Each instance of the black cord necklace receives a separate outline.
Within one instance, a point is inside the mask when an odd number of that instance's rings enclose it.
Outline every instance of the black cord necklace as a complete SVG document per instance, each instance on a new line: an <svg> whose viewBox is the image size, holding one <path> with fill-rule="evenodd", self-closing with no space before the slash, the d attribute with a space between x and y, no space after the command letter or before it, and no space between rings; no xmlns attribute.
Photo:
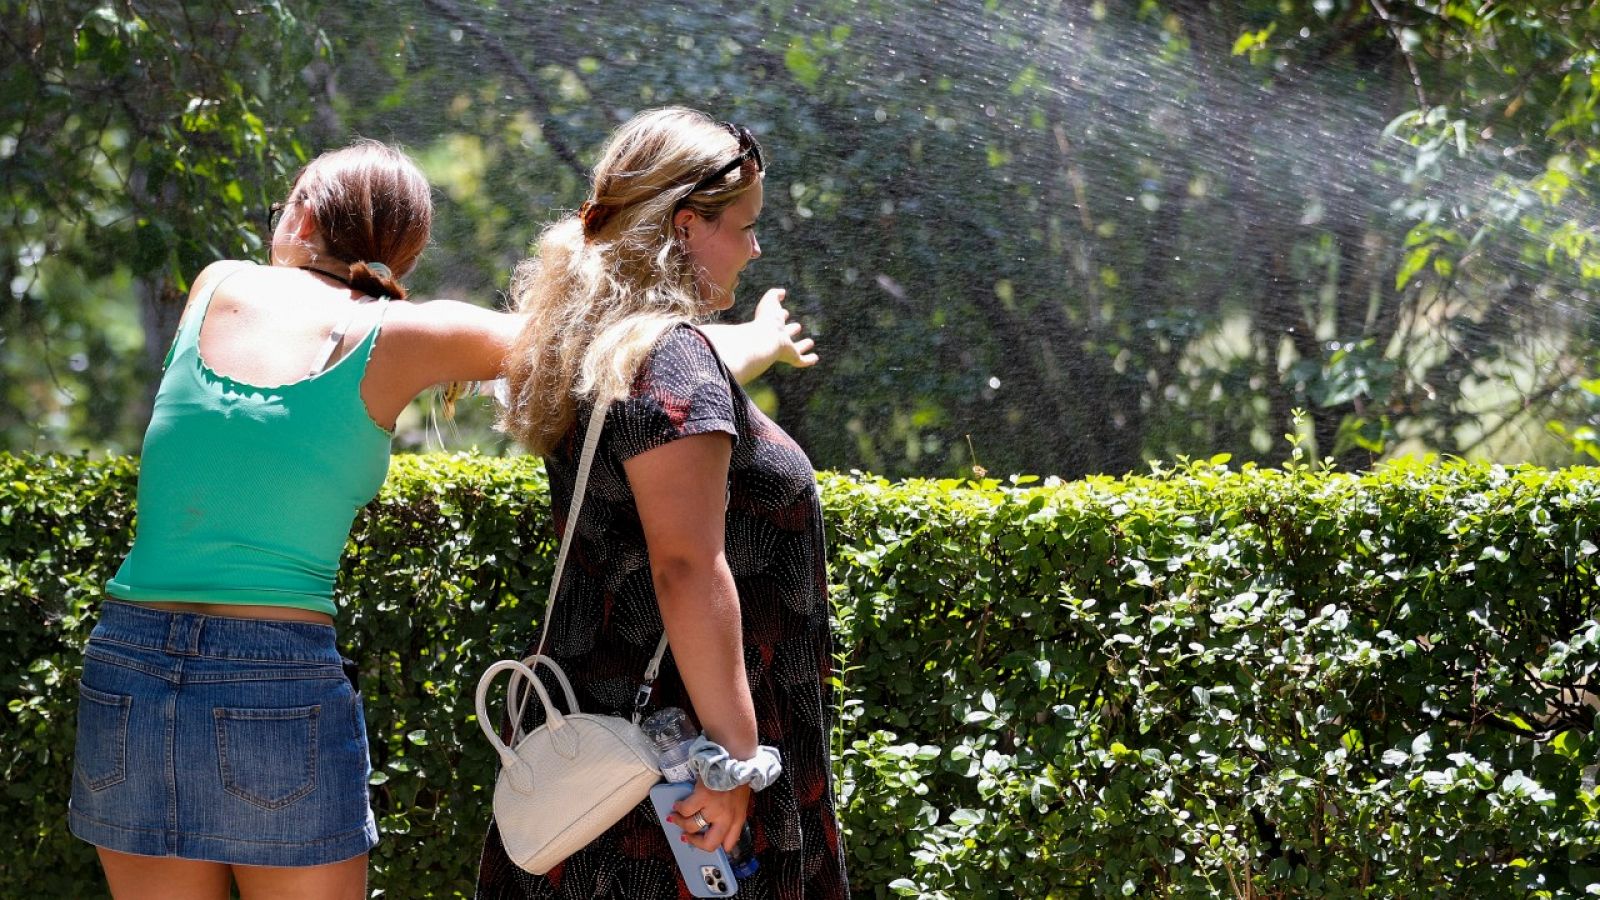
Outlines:
<svg viewBox="0 0 1600 900"><path fill-rule="evenodd" d="M298 269L322 275L339 282L349 287L353 287L349 278L341 276L309 264L297 266Z"/></svg>

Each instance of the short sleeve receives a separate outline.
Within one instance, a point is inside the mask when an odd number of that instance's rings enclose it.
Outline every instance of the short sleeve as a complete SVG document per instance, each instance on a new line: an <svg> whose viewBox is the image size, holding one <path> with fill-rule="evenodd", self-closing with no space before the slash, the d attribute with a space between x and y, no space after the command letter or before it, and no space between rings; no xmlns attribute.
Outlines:
<svg viewBox="0 0 1600 900"><path fill-rule="evenodd" d="M738 439L734 400L726 370L704 335L690 326L677 326L664 333L641 366L629 398L613 404L606 417L606 432L612 451L622 461L686 436L721 431Z"/></svg>

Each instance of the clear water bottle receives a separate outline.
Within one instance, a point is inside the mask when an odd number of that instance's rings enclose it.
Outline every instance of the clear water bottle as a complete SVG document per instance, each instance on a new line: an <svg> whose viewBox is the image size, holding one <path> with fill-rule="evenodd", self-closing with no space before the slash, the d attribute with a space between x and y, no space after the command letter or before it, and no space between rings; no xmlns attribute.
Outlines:
<svg viewBox="0 0 1600 900"><path fill-rule="evenodd" d="M652 714L641 723L641 728L657 749L660 768L667 782L682 783L696 781L689 765L690 748L697 736L685 711L676 707L665 707ZM728 855L736 878L745 879L755 874L760 868L754 852L753 830L748 820L744 826L738 843Z"/></svg>
<svg viewBox="0 0 1600 900"><path fill-rule="evenodd" d="M690 747L697 736L686 713L678 707L665 707L653 713L642 722L641 728L657 749L660 768L666 781L676 783L694 782L694 776L689 764Z"/></svg>

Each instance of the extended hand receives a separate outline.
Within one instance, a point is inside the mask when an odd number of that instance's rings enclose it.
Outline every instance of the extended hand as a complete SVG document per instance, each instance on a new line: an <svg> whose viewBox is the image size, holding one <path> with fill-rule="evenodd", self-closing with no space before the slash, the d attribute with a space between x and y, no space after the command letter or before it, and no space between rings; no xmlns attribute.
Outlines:
<svg viewBox="0 0 1600 900"><path fill-rule="evenodd" d="M749 812L753 791L748 785L742 785L729 791L715 791L697 783L693 793L674 804L674 812L668 819L684 831L686 840L693 846L709 852L719 846L730 852L737 844ZM709 825L702 833L695 818L697 812Z"/></svg>
<svg viewBox="0 0 1600 900"><path fill-rule="evenodd" d="M776 360L798 368L809 367L819 361L814 349L815 343L810 337L802 338L803 325L798 321L790 321L790 313L783 305L786 295L786 288L772 288L765 293L757 306L751 322L762 323L772 329L777 346Z"/></svg>

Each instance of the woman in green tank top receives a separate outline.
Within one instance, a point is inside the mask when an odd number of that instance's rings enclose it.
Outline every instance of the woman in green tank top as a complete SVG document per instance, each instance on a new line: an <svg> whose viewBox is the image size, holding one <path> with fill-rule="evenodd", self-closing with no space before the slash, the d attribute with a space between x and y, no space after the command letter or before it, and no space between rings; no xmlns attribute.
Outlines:
<svg viewBox="0 0 1600 900"><path fill-rule="evenodd" d="M402 283L428 242L433 208L427 180L406 156L378 142L363 142L316 158L297 175L271 234L271 265L215 262L196 278L162 377L142 455L135 543L113 580L86 652L69 823L74 833L96 846L114 897L226 898L234 884L242 896L364 897L367 854L377 837L367 799L367 745L359 698L341 671L334 630L333 584L354 515L375 496L386 474L393 423L413 398L436 385L496 379L524 318L450 300L409 303ZM706 330L740 380L753 378L777 361L809 366L816 358L783 307L781 292L771 292L749 323Z"/></svg>

